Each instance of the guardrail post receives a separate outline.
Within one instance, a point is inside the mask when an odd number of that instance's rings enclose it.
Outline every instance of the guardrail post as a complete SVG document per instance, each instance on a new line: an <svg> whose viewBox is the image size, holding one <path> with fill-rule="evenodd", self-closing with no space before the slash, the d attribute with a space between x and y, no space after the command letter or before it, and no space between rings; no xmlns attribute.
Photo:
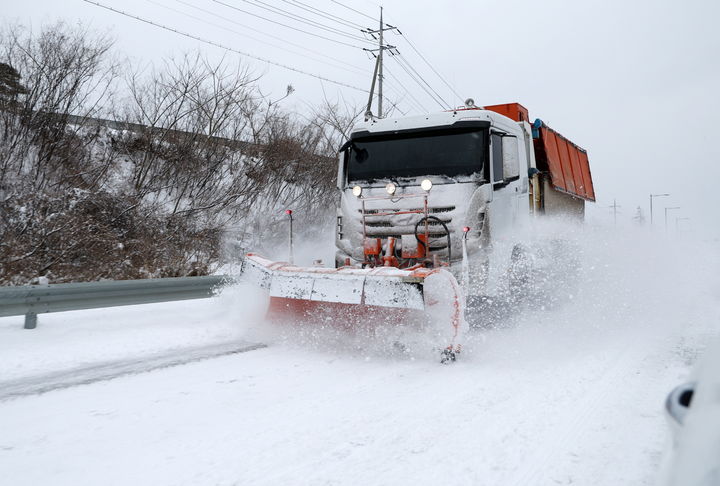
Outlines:
<svg viewBox="0 0 720 486"><path fill-rule="evenodd" d="M24 328L27 329L35 329L37 326L37 314L33 312L29 312L25 314L25 319Z"/></svg>

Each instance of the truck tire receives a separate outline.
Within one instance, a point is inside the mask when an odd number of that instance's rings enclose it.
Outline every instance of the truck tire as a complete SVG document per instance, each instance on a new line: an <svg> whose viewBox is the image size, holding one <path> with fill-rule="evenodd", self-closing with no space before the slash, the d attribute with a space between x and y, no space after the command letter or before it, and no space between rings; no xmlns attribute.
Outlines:
<svg viewBox="0 0 720 486"><path fill-rule="evenodd" d="M516 303L525 301L532 296L534 285L533 278L534 264L531 252L522 244L516 244L513 248L510 259L510 265L508 271L508 288L510 300Z"/></svg>

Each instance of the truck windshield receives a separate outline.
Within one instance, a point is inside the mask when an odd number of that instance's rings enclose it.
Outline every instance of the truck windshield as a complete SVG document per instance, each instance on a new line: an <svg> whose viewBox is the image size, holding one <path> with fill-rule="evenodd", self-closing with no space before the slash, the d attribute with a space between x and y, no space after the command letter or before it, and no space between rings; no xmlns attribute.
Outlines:
<svg viewBox="0 0 720 486"><path fill-rule="evenodd" d="M363 137L356 140L350 145L348 163L348 181L367 181L385 178L394 178L428 176L434 175L452 177L473 175L482 180L484 176L487 154L487 145L488 133L486 129L470 128L459 128L451 130L444 129L410 133L402 133Z"/></svg>

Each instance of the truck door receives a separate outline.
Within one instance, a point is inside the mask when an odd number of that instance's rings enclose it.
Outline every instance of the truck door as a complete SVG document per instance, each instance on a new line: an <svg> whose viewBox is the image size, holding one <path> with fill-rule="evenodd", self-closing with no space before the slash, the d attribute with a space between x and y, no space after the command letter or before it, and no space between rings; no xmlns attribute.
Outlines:
<svg viewBox="0 0 720 486"><path fill-rule="evenodd" d="M512 230L516 223L518 215L519 189L519 161L518 140L516 136L500 131L492 131L491 136L491 176L493 191L493 200L490 206L489 220L492 234L494 239L505 239L512 237Z"/></svg>
<svg viewBox="0 0 720 486"><path fill-rule="evenodd" d="M494 188L499 186L504 182L503 159L503 134L494 131L491 135L491 153L492 151L491 160L492 174L491 174L493 186Z"/></svg>
<svg viewBox="0 0 720 486"><path fill-rule="evenodd" d="M518 140L516 136L500 132L493 132L491 135L492 180L494 189L499 189L519 179L520 169L519 159Z"/></svg>

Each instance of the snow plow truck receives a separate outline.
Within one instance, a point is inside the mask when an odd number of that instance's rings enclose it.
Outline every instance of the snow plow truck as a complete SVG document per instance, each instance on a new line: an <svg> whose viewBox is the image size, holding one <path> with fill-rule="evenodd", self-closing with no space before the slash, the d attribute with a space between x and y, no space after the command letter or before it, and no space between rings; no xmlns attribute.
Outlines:
<svg viewBox="0 0 720 486"><path fill-rule="evenodd" d="M538 119L531 122L527 109L518 103L478 107L470 98L463 107L439 113L401 118L369 119L355 126L348 141L340 148L337 181L339 204L337 214L335 267L299 267L290 262L274 262L250 252L243 261L243 273L270 294L269 318L289 318L294 321L333 320L349 327L384 322L426 327L436 331L441 362L454 361L462 348L462 338L474 314L483 311L476 303L486 296L493 267L511 265L523 256L522 228L544 214L563 215L582 220L585 202L596 200L586 151L571 142ZM504 269L498 274L523 281L533 277Z"/></svg>

